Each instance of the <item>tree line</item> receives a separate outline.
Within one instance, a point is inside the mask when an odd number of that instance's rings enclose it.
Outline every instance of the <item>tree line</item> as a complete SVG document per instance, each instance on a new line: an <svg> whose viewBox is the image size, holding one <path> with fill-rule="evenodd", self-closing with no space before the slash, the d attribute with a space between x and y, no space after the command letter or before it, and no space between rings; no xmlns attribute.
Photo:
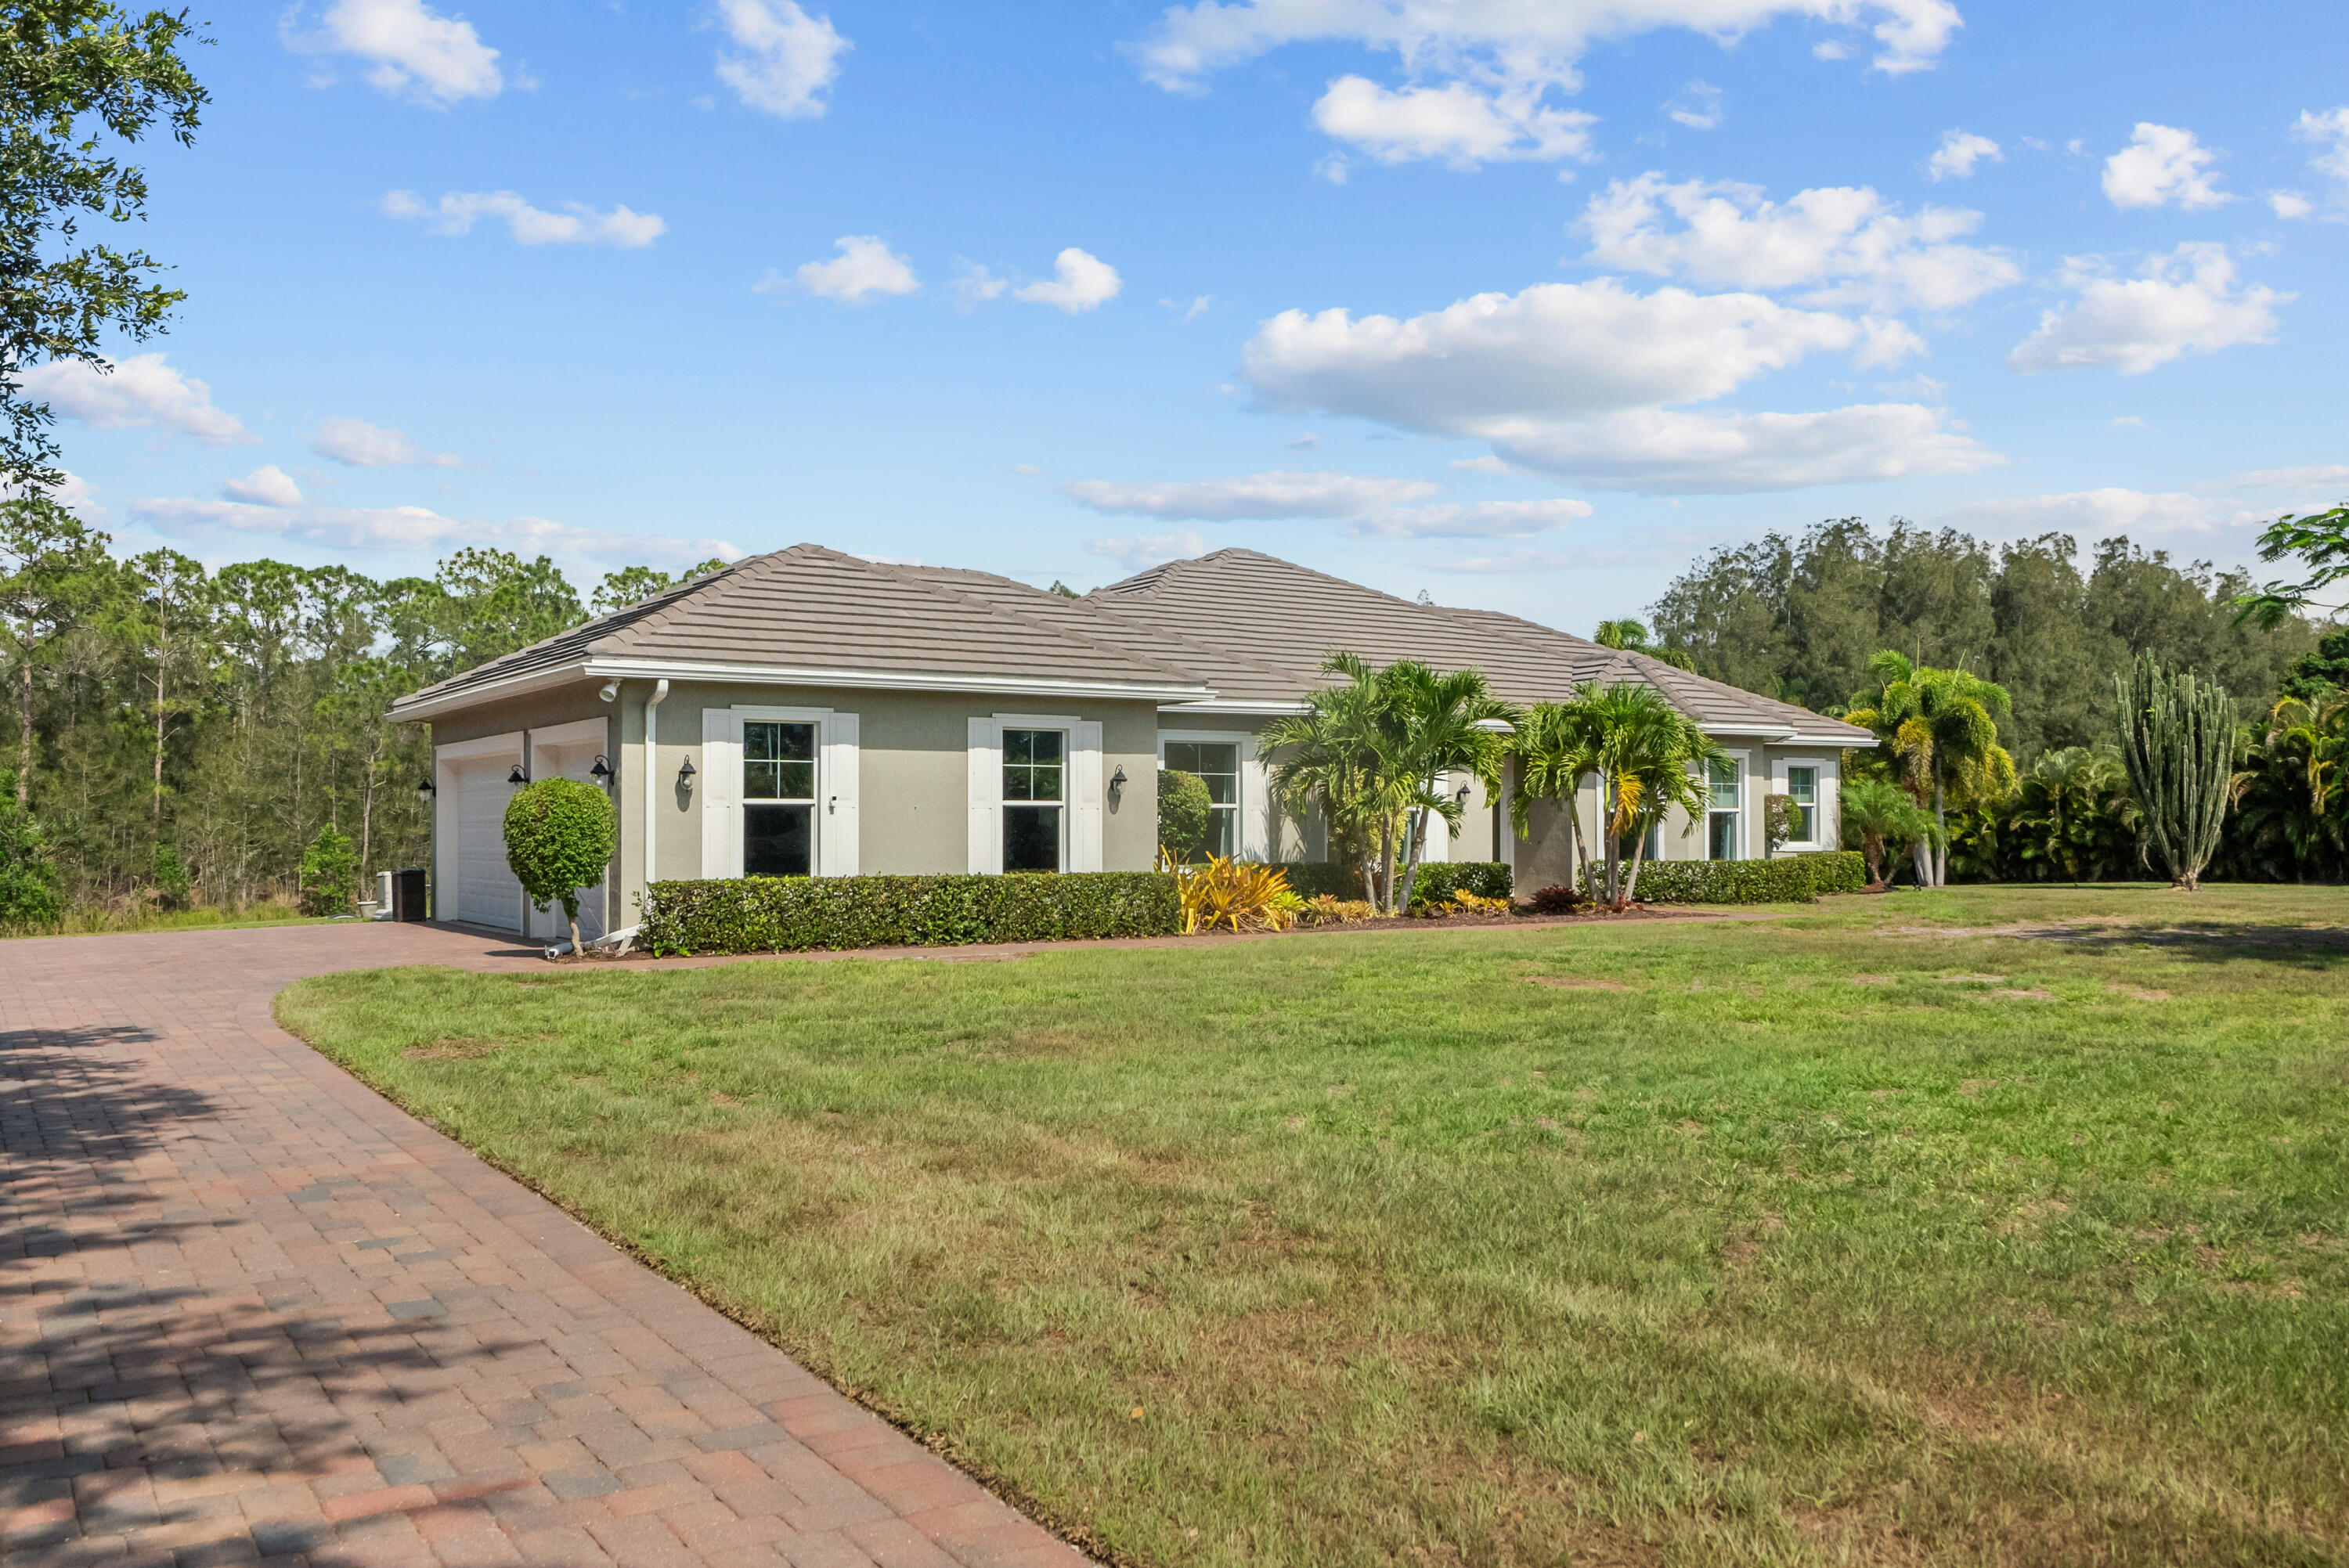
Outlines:
<svg viewBox="0 0 2349 1568"><path fill-rule="evenodd" d="M1904 818L1893 798L1862 792L1860 815L1909 847L1919 882L2128 879L2148 874L2149 827L2118 746L2129 675L2140 659L2191 675L2226 696L2234 720L2225 824L2209 865L2213 875L2234 880L2283 881L2349 879L2349 794L2339 787L2349 738L2349 629L2307 617L2337 553L2343 512L2276 522L2261 540L2268 560L2294 555L2318 570L2300 586L2269 585L2113 539L2097 543L2084 570L2075 540L2056 532L1994 549L1957 531L1925 531L1897 521L1882 534L1850 518L1714 552L1673 582L1651 611L1654 631L1629 622L1629 640L1700 673L1874 728L1879 747L1848 758L1847 778L1902 789L1923 818Z"/></svg>
<svg viewBox="0 0 2349 1568"><path fill-rule="evenodd" d="M378 581L339 566L301 567L264 559L211 569L172 549L118 557L107 538L37 492L0 503L0 650L10 701L0 764L16 834L37 830L50 889L67 908L122 908L191 902L233 908L318 892L342 909L376 870L422 863L430 835L429 811L415 788L429 770L429 737L388 717L398 697L650 594L674 580L653 568L631 567L605 575L586 602L554 562L482 548L458 551L429 575ZM303 861L324 833L349 841L348 854L311 855L351 886L306 888Z"/></svg>

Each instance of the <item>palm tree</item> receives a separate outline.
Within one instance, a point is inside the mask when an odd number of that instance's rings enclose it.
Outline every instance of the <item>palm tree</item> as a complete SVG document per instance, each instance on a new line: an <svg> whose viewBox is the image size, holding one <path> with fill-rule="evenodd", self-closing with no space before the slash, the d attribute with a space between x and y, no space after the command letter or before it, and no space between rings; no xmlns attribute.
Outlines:
<svg viewBox="0 0 2349 1568"><path fill-rule="evenodd" d="M1295 815L1307 804L1320 810L1335 841L1353 846L1369 899L1385 913L1407 910L1432 820L1443 821L1450 832L1463 820L1462 802L1445 787L1449 779L1465 776L1497 792L1508 729L1521 716L1516 707L1494 696L1482 673L1471 669L1444 675L1413 660L1374 669L1356 655L1340 652L1324 660L1323 672L1345 676L1349 684L1309 693L1306 714L1275 720L1259 738L1259 755L1271 760L1269 780L1274 798Z"/></svg>
<svg viewBox="0 0 2349 1568"><path fill-rule="evenodd" d="M1597 682L1587 682L1578 686L1574 697L1567 703L1540 703L1529 710L1512 740L1511 751L1518 762L1518 781L1511 800L1512 827L1519 839L1531 838L1530 810L1536 800L1548 801L1562 810L1568 828L1570 858L1586 887L1595 887L1588 845L1579 820L1578 799L1583 780L1599 770L1602 733L1596 716Z"/></svg>
<svg viewBox="0 0 2349 1568"><path fill-rule="evenodd" d="M1846 781L1840 794L1840 819L1847 843L1855 838L1867 862L1871 886L1880 888L1889 881L1885 863L1892 846L1930 841L1937 830L1933 821L1902 788L1887 779L1868 779Z"/></svg>
<svg viewBox="0 0 2349 1568"><path fill-rule="evenodd" d="M2142 812L2119 758L2075 746L2043 754L2020 779L2008 826L2020 837L2022 857L2042 861L2073 882L2122 873L2142 855Z"/></svg>
<svg viewBox="0 0 2349 1568"><path fill-rule="evenodd" d="M1568 704L1542 705L1526 716L1513 748L1520 765L1520 782L1512 814L1520 837L1527 835L1530 800L1547 799L1566 810L1583 877L1595 894L1620 909L1634 896L1648 830L1674 803L1682 807L1692 826L1705 818L1710 789L1702 768L1721 753L1717 745L1648 686L1625 683L1604 686L1586 682ZM1599 824L1587 835L1578 817L1581 780L1595 774L1599 779ZM1594 877L1586 844L1593 837L1603 846L1599 874ZM1621 874L1625 844L1630 844L1630 875Z"/></svg>
<svg viewBox="0 0 2349 1568"><path fill-rule="evenodd" d="M2011 699L2004 687L1964 671L1918 666L1896 651L1886 650L1870 660L1869 669L1879 684L1876 692L1856 695L1845 720L1874 730L1887 745L1907 787L1920 804L1930 801L1938 841L1915 847L1921 884L1945 886L1948 868L1947 812L1950 805L2002 799L2013 789L2015 776L2012 758L1997 742L1998 719L2011 715Z"/></svg>

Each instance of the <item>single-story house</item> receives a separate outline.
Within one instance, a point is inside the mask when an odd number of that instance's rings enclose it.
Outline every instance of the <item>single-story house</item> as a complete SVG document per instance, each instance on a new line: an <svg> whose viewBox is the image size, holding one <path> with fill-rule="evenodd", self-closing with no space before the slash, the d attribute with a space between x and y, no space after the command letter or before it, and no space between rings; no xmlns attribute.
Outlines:
<svg viewBox="0 0 2349 1568"><path fill-rule="evenodd" d="M1769 792L1793 796L1800 822L1793 850L1836 845L1838 753L1874 743L1869 732L1510 615L1409 602L1242 548L1169 562L1075 599L983 573L878 562L805 544L742 561L402 698L392 716L432 726L435 917L553 936L561 913L530 912L502 853L502 816L518 781L557 774L603 784L617 806L620 847L604 884L583 899L582 929L595 934L634 923L648 882L688 877L1148 869L1157 848L1155 771L1163 766L1199 774L1215 796L1218 844L1250 859L1325 859L1316 826L1284 818L1271 800L1256 736L1275 717L1299 711L1330 651L1484 671L1499 696L1522 703L1566 698L1581 681L1651 684L1728 749L1706 822L1667 821L1654 848L1663 859L1754 858L1766 852L1759 806ZM1457 834L1437 833L1426 859L1508 861L1522 889L1570 880L1567 833L1556 812L1537 808L1529 841L1510 831L1505 804L1464 779L1466 815Z"/></svg>

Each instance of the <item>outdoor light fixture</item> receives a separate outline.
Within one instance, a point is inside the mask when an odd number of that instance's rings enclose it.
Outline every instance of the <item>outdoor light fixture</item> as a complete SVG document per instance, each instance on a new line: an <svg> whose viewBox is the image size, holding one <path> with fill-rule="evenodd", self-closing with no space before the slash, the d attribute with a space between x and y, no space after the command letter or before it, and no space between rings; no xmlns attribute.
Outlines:
<svg viewBox="0 0 2349 1568"><path fill-rule="evenodd" d="M605 683L599 690L599 699L607 704L615 701L620 689L620 682L616 679Z"/></svg>
<svg viewBox="0 0 2349 1568"><path fill-rule="evenodd" d="M510 785L518 786L526 784L528 780L521 765L517 763L511 771L507 781Z"/></svg>
<svg viewBox="0 0 2349 1568"><path fill-rule="evenodd" d="M1455 800L1464 805L1473 790L1469 785L1463 785L1455 793Z"/></svg>
<svg viewBox="0 0 2349 1568"><path fill-rule="evenodd" d="M1116 769L1108 782L1109 792L1113 796L1117 795L1127 782L1129 778L1121 765Z"/></svg>
<svg viewBox="0 0 2349 1568"><path fill-rule="evenodd" d="M608 788L613 774L604 755L598 754L590 771L590 776L598 784Z"/></svg>
<svg viewBox="0 0 2349 1568"><path fill-rule="evenodd" d="M683 762L678 775L679 785L689 791L692 787L692 782L697 771L691 759L688 756Z"/></svg>
<svg viewBox="0 0 2349 1568"><path fill-rule="evenodd" d="M421 779L417 786L417 790L419 796L427 796L437 795L437 787L432 778L428 776Z"/></svg>

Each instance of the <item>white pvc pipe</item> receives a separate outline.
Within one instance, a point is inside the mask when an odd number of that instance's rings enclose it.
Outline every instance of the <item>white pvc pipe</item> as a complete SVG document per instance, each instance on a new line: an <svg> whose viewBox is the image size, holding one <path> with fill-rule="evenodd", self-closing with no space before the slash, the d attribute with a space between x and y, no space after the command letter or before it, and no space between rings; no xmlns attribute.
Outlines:
<svg viewBox="0 0 2349 1568"><path fill-rule="evenodd" d="M648 899L650 886L656 876L656 842L657 820L655 781L657 764L657 709L669 693L670 680L663 678L657 681L646 704L645 721L643 786L645 798L644 824L645 838L643 876L645 898Z"/></svg>

